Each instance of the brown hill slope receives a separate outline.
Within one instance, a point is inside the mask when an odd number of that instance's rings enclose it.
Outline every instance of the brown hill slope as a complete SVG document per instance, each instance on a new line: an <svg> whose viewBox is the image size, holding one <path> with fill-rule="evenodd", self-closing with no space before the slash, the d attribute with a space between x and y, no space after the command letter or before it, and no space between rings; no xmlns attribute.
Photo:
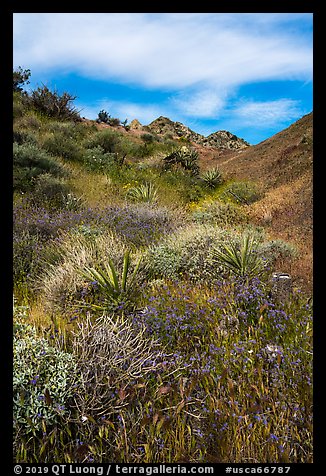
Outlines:
<svg viewBox="0 0 326 476"><path fill-rule="evenodd" d="M313 114L310 113L299 120L286 129L266 140L256 145L241 150L224 160L218 161L221 169L239 178L252 180L260 183L264 189L268 189L288 183L299 178L312 168L312 146Z"/></svg>
<svg viewBox="0 0 326 476"><path fill-rule="evenodd" d="M279 133L255 146L252 146L231 155L216 157L208 162L219 166L222 172L239 180L250 180L259 184L264 193L263 199L248 207L248 212L251 218L258 224L265 227L272 238L280 238L293 243L298 248L299 256L293 263L279 263L280 271L287 271L291 273L299 285L309 292L312 288L312 266L313 188L312 183L313 161L313 114L310 113Z"/></svg>

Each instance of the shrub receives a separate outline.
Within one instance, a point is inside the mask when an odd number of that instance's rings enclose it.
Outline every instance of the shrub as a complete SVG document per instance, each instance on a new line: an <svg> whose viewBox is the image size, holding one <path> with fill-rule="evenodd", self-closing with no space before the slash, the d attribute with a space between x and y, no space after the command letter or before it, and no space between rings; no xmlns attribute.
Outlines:
<svg viewBox="0 0 326 476"><path fill-rule="evenodd" d="M182 275L194 282L211 284L220 278L225 277L227 269L232 269L234 273L242 276L248 273L250 277L262 272L275 261L276 257L280 256L276 250L274 244L250 229L243 228L239 229L224 229L212 224L204 224L196 225L192 224L184 227L169 235L159 243L149 248L146 255L149 275L153 278L179 279ZM228 266L226 257L223 261L224 254L233 263ZM281 245L278 249L281 254ZM287 247L284 245L284 252Z"/></svg>
<svg viewBox="0 0 326 476"><path fill-rule="evenodd" d="M13 97L13 119L16 120L23 117L26 112L26 105L24 100L24 96L22 96L20 92L14 92Z"/></svg>
<svg viewBox="0 0 326 476"><path fill-rule="evenodd" d="M145 133L141 135L141 138L144 142L149 143L153 143L156 139L153 134L147 133Z"/></svg>
<svg viewBox="0 0 326 476"><path fill-rule="evenodd" d="M45 138L43 143L43 147L50 153L55 156L62 157L68 160L74 161L81 162L83 158L83 150L73 137L68 136L63 132L56 133L52 133Z"/></svg>
<svg viewBox="0 0 326 476"><path fill-rule="evenodd" d="M289 258L294 258L298 256L298 252L294 245L291 244L280 239L277 239L269 241L260 244L257 251L260 256L265 258L272 265L276 260L280 259Z"/></svg>
<svg viewBox="0 0 326 476"><path fill-rule="evenodd" d="M90 149L86 149L83 156L83 161L87 167L91 170L93 170L105 172L109 170L116 162L116 154L114 153L105 152L101 146L97 146Z"/></svg>
<svg viewBox="0 0 326 476"><path fill-rule="evenodd" d="M13 71L13 91L19 93L23 92L23 87L22 87L25 83L29 85L29 79L31 75L31 71L28 69L23 70L21 66L19 66L18 69Z"/></svg>
<svg viewBox="0 0 326 476"><path fill-rule="evenodd" d="M30 144L37 145L37 140L34 133L28 130L23 130L19 128L14 128L13 131L13 142L18 144L20 145L28 143Z"/></svg>
<svg viewBox="0 0 326 476"><path fill-rule="evenodd" d="M38 176L35 181L35 185L33 195L33 199L37 203L44 204L42 203L47 202L51 207L60 208L64 208L67 203L70 190L69 186L67 184L63 179L55 177L53 175L46 173Z"/></svg>
<svg viewBox="0 0 326 476"><path fill-rule="evenodd" d="M259 190L256 184L248 182L234 182L228 185L227 185L220 197L221 200L230 201L234 202L248 205L262 198L261 192Z"/></svg>
<svg viewBox="0 0 326 476"><path fill-rule="evenodd" d="M183 186L180 191L181 198L183 199L185 203L196 203L200 201L203 197L204 193L201 187L197 182L198 181L193 180L193 177L190 177L190 180L185 180Z"/></svg>
<svg viewBox="0 0 326 476"><path fill-rule="evenodd" d="M41 120L37 117L36 113L27 109L24 114L23 117L15 120L15 126L20 128L23 129L27 129L27 132L30 132L30 128L33 131L39 131L41 128L42 124Z"/></svg>
<svg viewBox="0 0 326 476"><path fill-rule="evenodd" d="M212 281L212 273L216 271L216 265L213 261L212 251L215 245L230 241L230 233L216 227L202 225L198 226L190 225L169 236L157 245L150 248L148 252L149 272L152 277L162 277L174 279L180 278L180 275L185 275L191 280L197 282Z"/></svg>
<svg viewBox="0 0 326 476"><path fill-rule="evenodd" d="M108 124L113 127L117 127L120 126L121 122L120 124L120 119L118 118L114 118L110 117L108 120Z"/></svg>
<svg viewBox="0 0 326 476"><path fill-rule="evenodd" d="M74 139L77 141L81 141L81 139L85 138L90 132L89 127L82 123L76 123L69 121L52 120L47 122L46 127L46 131L55 134L63 135L67 138Z"/></svg>
<svg viewBox="0 0 326 476"><path fill-rule="evenodd" d="M116 152L116 149L120 141L120 134L114 131L107 129L99 131L94 134L90 137L86 139L83 144L85 148L90 149L100 146L104 153L112 153Z"/></svg>
<svg viewBox="0 0 326 476"><path fill-rule="evenodd" d="M78 362L78 368L81 374L81 382L76 391L75 403L81 415L89 415L94 418L105 415L106 418L110 418L124 406L123 401L127 394L125 390L129 385L133 386L138 379L143 379L151 372L161 366L162 352L158 342L146 336L144 326L135 329L130 321L117 317L113 321L107 314L93 322L90 316L80 324L73 343L73 350Z"/></svg>
<svg viewBox="0 0 326 476"><path fill-rule="evenodd" d="M52 117L61 120L67 120L80 121L80 116L78 111L72 104L76 97L67 92L63 92L61 95L56 91L52 91L46 86L44 85L33 90L29 97L29 102L32 108L49 117Z"/></svg>
<svg viewBox="0 0 326 476"><path fill-rule="evenodd" d="M97 122L99 123L102 122L107 123L110 117L110 116L105 110L101 110L98 114Z"/></svg>
<svg viewBox="0 0 326 476"><path fill-rule="evenodd" d="M233 225L238 223L242 223L246 218L239 207L232 203L224 203L217 200L209 202L204 203L199 206L193 211L192 216L194 221L200 223L216 224L224 226Z"/></svg>
<svg viewBox="0 0 326 476"><path fill-rule="evenodd" d="M32 187L36 177L44 173L49 173L57 177L60 176L64 176L66 173L62 166L55 162L49 154L34 144L30 143L22 143L24 144L13 143L13 180L14 190L28 191Z"/></svg>
<svg viewBox="0 0 326 476"><path fill-rule="evenodd" d="M26 434L34 434L46 432L48 428L56 425L69 411L69 401L73 395L75 387L78 381L76 363L72 355L64 352L55 347L50 345L46 339L38 337L34 328L26 322L27 318L27 313L26 309L14 307L14 334L13 387L14 427L16 437Z"/></svg>
<svg viewBox="0 0 326 476"><path fill-rule="evenodd" d="M26 282L27 278L32 275L33 275L35 270L38 270L38 257L40 256L42 245L40 238L37 236L32 234L27 230L23 230L19 233L14 231L13 240L13 280L15 285L18 286Z"/></svg>

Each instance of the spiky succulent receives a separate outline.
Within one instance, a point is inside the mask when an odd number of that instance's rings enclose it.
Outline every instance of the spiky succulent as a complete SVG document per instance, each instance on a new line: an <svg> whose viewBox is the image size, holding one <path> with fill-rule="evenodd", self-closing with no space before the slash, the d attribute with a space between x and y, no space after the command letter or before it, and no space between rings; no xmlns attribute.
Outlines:
<svg viewBox="0 0 326 476"><path fill-rule="evenodd" d="M146 183L130 188L127 193L127 198L129 198L134 201L139 202L145 202L152 203L156 201L157 199L157 188L155 188L153 184L149 182L146 182Z"/></svg>
<svg viewBox="0 0 326 476"><path fill-rule="evenodd" d="M255 243L254 238L247 234L243 236L240 247L233 243L228 245L223 244L220 249L216 248L214 250L214 260L216 264L221 265L228 270L239 276L243 277L245 276L252 277L261 273L264 268L262 259L257 253L257 246Z"/></svg>
<svg viewBox="0 0 326 476"><path fill-rule="evenodd" d="M220 171L216 166L215 168L207 170L201 174L201 178L207 187L212 189L216 187L217 185L221 184L223 180L222 175Z"/></svg>
<svg viewBox="0 0 326 476"><path fill-rule="evenodd" d="M179 165L185 170L190 171L192 175L199 175L198 154L196 150L188 148L184 146L172 152L171 154L164 158L165 167L169 168L174 165Z"/></svg>

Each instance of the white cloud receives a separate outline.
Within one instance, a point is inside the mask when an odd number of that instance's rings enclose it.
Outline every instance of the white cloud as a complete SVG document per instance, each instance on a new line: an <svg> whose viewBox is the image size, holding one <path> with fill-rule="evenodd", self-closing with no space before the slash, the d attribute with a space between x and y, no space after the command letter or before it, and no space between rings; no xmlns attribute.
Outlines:
<svg viewBox="0 0 326 476"><path fill-rule="evenodd" d="M113 79L153 88L166 88L170 90L192 87L210 89L240 85L250 81L293 78L309 80L312 74L312 48L311 41L294 29L279 29L278 23L290 17L274 14L214 14L178 13L174 14L128 13L48 13L20 13L14 15L14 64L27 66L32 70L48 70L56 67L66 71L72 69L88 76L105 79Z"/></svg>
<svg viewBox="0 0 326 476"><path fill-rule="evenodd" d="M275 127L292 120L296 119L305 113L301 110L299 101L284 98L279 100L262 102L248 101L243 101L232 111L234 120L239 122L243 127L250 126L257 128Z"/></svg>
<svg viewBox="0 0 326 476"><path fill-rule="evenodd" d="M243 100L235 106L236 93L243 85L255 82L278 80L299 80L308 82L312 80L312 53L311 14L293 13L240 13L236 14L204 13L15 13L14 18L14 67L31 68L32 76L67 73L75 73L90 79L111 80L124 84L165 92L168 98L159 104L141 104L141 100L119 102L103 98L94 104L76 104L85 117L96 118L99 111L104 108L113 116L130 120L137 118L143 124L147 124L157 117L163 115L182 122L192 122L202 129L201 119L228 121L231 128L239 125L260 128L276 127L305 113L300 108L300 103L289 98L270 101Z"/></svg>
<svg viewBox="0 0 326 476"><path fill-rule="evenodd" d="M225 91L211 90L204 90L202 91L195 92L184 94L186 93L181 93L175 97L171 98L171 105L179 111L182 115L187 116L201 118L216 118L225 107L227 94Z"/></svg>

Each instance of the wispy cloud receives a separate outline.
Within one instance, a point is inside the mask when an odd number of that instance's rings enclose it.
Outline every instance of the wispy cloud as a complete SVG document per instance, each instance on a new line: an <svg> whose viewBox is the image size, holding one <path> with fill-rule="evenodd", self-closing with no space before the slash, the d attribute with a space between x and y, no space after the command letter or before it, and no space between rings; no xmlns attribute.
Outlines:
<svg viewBox="0 0 326 476"><path fill-rule="evenodd" d="M117 84L136 91L146 90L148 100L141 95L131 94L119 101L116 94L109 101L103 97L95 102L79 104L85 117L95 118L100 109L104 109L116 117L132 119L136 117L145 125L160 115L167 116L174 120L198 125L202 129L219 127L220 119L224 124L250 126L257 128L276 127L292 119L298 119L303 109L299 101L300 93L292 95L279 89L272 94L271 89L256 97L254 92L248 100L242 93L248 85L276 82L280 84L289 80L309 84L312 80L312 14L294 13L128 13L15 13L14 18L14 67L20 66L31 69L33 77L45 78L71 76L104 82ZM157 92L159 97L157 103L153 98ZM239 103L240 94L244 97Z"/></svg>
<svg viewBox="0 0 326 476"><path fill-rule="evenodd" d="M299 101L284 98L279 100L258 102L252 101L242 101L237 107L233 109L233 119L240 121L243 126L253 126L256 128L274 127L276 125L282 124L299 117L304 114L304 112L301 107Z"/></svg>
<svg viewBox="0 0 326 476"><path fill-rule="evenodd" d="M239 85L250 81L283 78L298 78L306 80L311 78L312 64L311 45L294 30L279 30L275 24L282 19L282 14L269 16L241 14L226 15L220 14L168 14L122 13L100 14L84 13L64 14L63 13L14 14L14 42L15 46L14 63L18 65L27 63L33 69L61 68L62 70L77 69L80 73L99 78L117 78L125 82L141 84L148 87L177 89L191 87L210 87ZM248 21L256 26L248 29ZM264 23L258 22L258 18L264 18Z"/></svg>
<svg viewBox="0 0 326 476"><path fill-rule="evenodd" d="M225 107L228 94L226 91L216 90L203 90L201 91L197 91L185 93L181 93L171 98L170 102L172 107L181 112L185 116L201 118L216 118Z"/></svg>

